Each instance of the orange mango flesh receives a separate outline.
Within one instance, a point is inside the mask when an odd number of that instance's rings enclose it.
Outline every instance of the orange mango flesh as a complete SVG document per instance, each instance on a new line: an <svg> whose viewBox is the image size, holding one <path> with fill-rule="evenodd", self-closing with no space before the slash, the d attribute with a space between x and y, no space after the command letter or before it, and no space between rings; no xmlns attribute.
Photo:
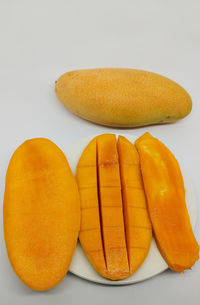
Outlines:
<svg viewBox="0 0 200 305"><path fill-rule="evenodd" d="M110 134L106 134L94 138L88 145L82 154L77 167L77 179L81 202L81 229L79 234L79 238L82 246L88 257L95 268L102 276L114 280L122 279L127 277L137 270L144 260L148 252L151 240L151 227L149 222L144 193L139 170L138 156L134 146L130 143L129 147L130 153L127 150L120 138L117 146L115 135ZM131 170L127 170L127 175L124 176L124 171L127 161L127 156L131 157L129 164L137 162L137 166L133 168L131 165ZM131 183L136 183L138 187L130 184ZM133 208L134 205L141 208ZM143 225L145 228L138 228Z"/></svg>
<svg viewBox="0 0 200 305"><path fill-rule="evenodd" d="M199 257L199 247L193 233L185 201L185 192L183 178L178 163L173 155L164 144L147 133L146 133L136 141L136 146L139 153L143 178L149 213L158 247L163 257L171 269L178 272L182 272L186 269L189 269Z"/></svg>
<svg viewBox="0 0 200 305"><path fill-rule="evenodd" d="M7 173L4 200L4 233L9 260L14 270L20 279L29 287L36 290L47 290L53 287L59 283L67 273L77 241L80 224L80 205L77 185L65 156L59 148L52 142L46 139L39 138L26 141L15 151L10 161Z"/></svg>
<svg viewBox="0 0 200 305"><path fill-rule="evenodd" d="M121 187L119 167L117 145L115 135L102 135L97 138L98 160L99 193L100 197L101 218L102 224L102 230L106 263L108 273L112 279L121 279L127 277L129 274L129 267L127 254L125 234L124 227L123 210L121 192Z"/></svg>
<svg viewBox="0 0 200 305"><path fill-rule="evenodd" d="M77 169L76 176L79 190L81 206L81 223L79 235L79 239L82 246L94 267L97 270L104 276L106 273L106 266L104 254L101 230L99 210L98 188L97 179L97 164L96 139L95 139L89 143L81 157L78 164Z"/></svg>
<svg viewBox="0 0 200 305"><path fill-rule="evenodd" d="M134 145L125 138L126 137L119 136L118 141L118 148L120 164L120 168L122 189L123 203L125 223L127 246L128 255L130 270L131 274L135 272L141 265L146 257L148 253L151 242L152 236L152 231L147 209L146 204L146 200L140 168L139 158L138 153Z"/></svg>

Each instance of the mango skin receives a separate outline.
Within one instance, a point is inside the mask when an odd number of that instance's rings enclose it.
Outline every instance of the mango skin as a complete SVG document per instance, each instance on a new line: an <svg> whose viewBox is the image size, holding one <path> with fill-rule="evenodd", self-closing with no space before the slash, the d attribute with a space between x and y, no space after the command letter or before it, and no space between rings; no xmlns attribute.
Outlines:
<svg viewBox="0 0 200 305"><path fill-rule="evenodd" d="M103 125L118 127L132 127L173 122L183 118L189 114L192 108L192 102L188 93L179 85L173 81L167 78L157 74L141 70L117 68L103 68L99 69L81 70L68 72L62 75L56 83L55 92L58 99L73 113L87 120Z"/></svg>

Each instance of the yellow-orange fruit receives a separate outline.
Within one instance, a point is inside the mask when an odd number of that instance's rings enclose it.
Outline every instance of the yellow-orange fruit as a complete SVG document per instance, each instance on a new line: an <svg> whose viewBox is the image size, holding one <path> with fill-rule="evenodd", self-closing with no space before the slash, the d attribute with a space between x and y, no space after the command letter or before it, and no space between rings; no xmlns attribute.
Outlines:
<svg viewBox="0 0 200 305"><path fill-rule="evenodd" d="M80 224L80 207L78 190L75 179L68 164L67 160L63 153L54 143L47 139L38 138L26 141L15 151L10 161L7 172L4 200L4 233L8 256L11 264L18 277L29 287L36 290L47 290L58 284L63 278L68 270L77 241Z"/></svg>
<svg viewBox="0 0 200 305"><path fill-rule="evenodd" d="M185 269L191 268L199 257L199 247L193 233L185 201L185 192L183 180L179 165L173 154L169 150L166 146L157 139L146 133L136 141L136 146L138 150L140 158L142 174L144 183L145 192L147 197L148 209L158 247L163 257L171 269L178 272L184 272Z"/></svg>
<svg viewBox="0 0 200 305"><path fill-rule="evenodd" d="M169 79L158 74L140 70L130 69L104 68L106 69L96 69L72 71L64 74L56 81L55 91L58 98L68 109L77 115L87 120L104 125L120 127L131 127L152 124L173 122L183 118L190 113L192 106L192 102L189 95L180 85Z"/></svg>
<svg viewBox="0 0 200 305"><path fill-rule="evenodd" d="M121 182L122 190L123 206L125 222L126 238L130 272L130 274L134 273L141 265L145 259L148 253L150 247L152 236L152 230L150 221L147 209L146 200L142 178L141 174L139 158L138 153L134 145L124 137L120 136L118 138L118 148L120 164Z"/></svg>
<svg viewBox="0 0 200 305"><path fill-rule="evenodd" d="M121 186L119 166L116 137L111 134L107 134L97 137L98 172L100 207L102 231L104 246L104 250L108 274L110 274L111 279L121 279L129 276L129 268L125 234L122 199L121 192Z"/></svg>
<svg viewBox="0 0 200 305"><path fill-rule="evenodd" d="M79 236L81 244L89 259L97 271L104 277L114 280L119 280L127 277L137 270L144 260L148 252L151 240L151 227L146 208L146 204L139 166L139 160L136 149L129 141L124 138L120 137L117 145L115 135L109 134L104 134L93 139L88 145L82 154L77 166L77 171L76 175L77 179L81 202L81 226ZM129 160L130 170L126 172L125 167L128 165L127 160Z"/></svg>
<svg viewBox="0 0 200 305"><path fill-rule="evenodd" d="M104 253L99 211L98 187L97 178L97 161L96 142L96 138L88 144L81 156L77 166L76 178L77 180L79 190L81 207L81 223L79 235L79 239L84 250L86 254L95 268L101 275L106 276L106 265Z"/></svg>

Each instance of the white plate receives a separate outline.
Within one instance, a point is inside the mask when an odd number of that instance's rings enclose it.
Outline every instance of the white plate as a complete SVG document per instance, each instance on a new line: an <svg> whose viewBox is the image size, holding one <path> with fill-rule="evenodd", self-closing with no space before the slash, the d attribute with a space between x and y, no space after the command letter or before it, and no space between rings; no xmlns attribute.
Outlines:
<svg viewBox="0 0 200 305"><path fill-rule="evenodd" d="M153 238L151 245L148 255L141 267L131 276L123 280L116 281L112 281L104 278L99 275L92 266L89 261L79 243L77 245L69 271L82 278L95 282L103 284L112 285L125 285L134 283L145 280L162 272L168 268L167 264L165 262L160 254L155 242ZM76 166L79 159L83 151L86 146L95 135L85 138L83 138L67 147L63 150L67 157L71 167L75 175L76 170ZM196 200L192 184L183 171L182 171L184 180L186 192L186 200L191 222L193 229L194 229L196 221L197 215L197 207ZM133 142L138 138L134 135L121 134L123 135L132 142Z"/></svg>

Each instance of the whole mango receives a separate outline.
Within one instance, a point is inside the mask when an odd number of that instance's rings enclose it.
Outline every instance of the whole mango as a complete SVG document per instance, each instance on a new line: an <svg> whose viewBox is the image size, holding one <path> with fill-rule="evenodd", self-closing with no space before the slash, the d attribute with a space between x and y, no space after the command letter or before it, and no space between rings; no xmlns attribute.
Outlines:
<svg viewBox="0 0 200 305"><path fill-rule="evenodd" d="M175 82L158 74L140 70L117 68L104 68L100 69L95 69L71 71L62 75L56 83L55 90L58 99L71 111L77 115L87 120L104 125L118 127L131 127L172 122L182 119L190 113L192 106L192 102L188 93L179 85Z"/></svg>

